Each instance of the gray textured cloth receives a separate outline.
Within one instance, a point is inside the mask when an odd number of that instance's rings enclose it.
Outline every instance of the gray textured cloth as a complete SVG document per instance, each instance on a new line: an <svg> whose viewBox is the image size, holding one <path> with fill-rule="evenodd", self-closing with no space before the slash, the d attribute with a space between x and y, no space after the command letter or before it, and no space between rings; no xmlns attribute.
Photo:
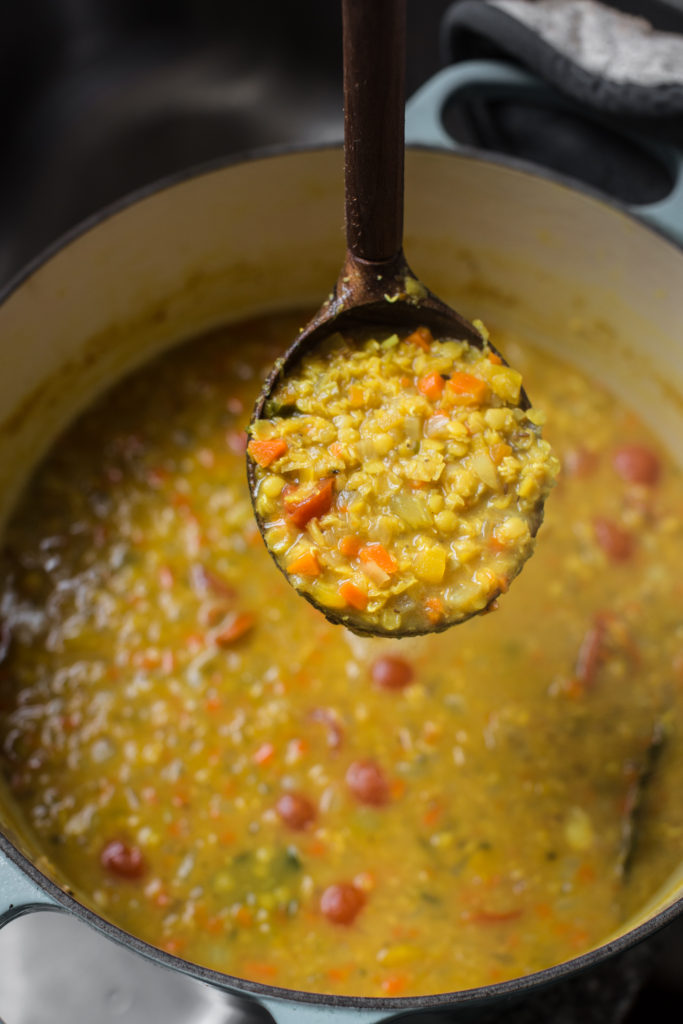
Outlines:
<svg viewBox="0 0 683 1024"><path fill-rule="evenodd" d="M644 88L671 83L683 84L683 36L655 31L645 19L626 15L593 0L490 0L490 4L520 21L556 50L562 53L587 72L615 83L631 83Z"/></svg>

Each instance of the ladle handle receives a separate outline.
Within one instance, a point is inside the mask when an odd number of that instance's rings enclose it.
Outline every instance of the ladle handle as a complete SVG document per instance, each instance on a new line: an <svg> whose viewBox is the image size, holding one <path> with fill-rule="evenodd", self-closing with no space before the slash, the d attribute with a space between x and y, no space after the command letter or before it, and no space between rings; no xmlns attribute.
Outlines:
<svg viewBox="0 0 683 1024"><path fill-rule="evenodd" d="M406 0L342 0L343 29L345 129L345 195L347 248L350 255L360 261L389 262L401 254L403 226Z"/></svg>

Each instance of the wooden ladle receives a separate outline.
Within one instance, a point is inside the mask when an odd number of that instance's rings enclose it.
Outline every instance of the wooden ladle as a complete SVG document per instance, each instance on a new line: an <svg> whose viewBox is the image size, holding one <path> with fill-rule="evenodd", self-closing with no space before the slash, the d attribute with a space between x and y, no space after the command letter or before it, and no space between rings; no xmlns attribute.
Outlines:
<svg viewBox="0 0 683 1024"><path fill-rule="evenodd" d="M435 337L449 336L464 339L480 347L484 342L476 327L423 286L409 268L403 250L406 0L342 0L343 33L346 256L334 289L270 374L254 408L254 419L260 418L270 395L297 362L331 334L374 324L407 328L423 325L429 327Z"/></svg>
<svg viewBox="0 0 683 1024"><path fill-rule="evenodd" d="M342 0L345 122L345 172L346 258L332 293L275 366L255 404L252 423L266 416L266 403L299 361L333 334L376 325L384 329L428 327L435 338L458 338L482 348L485 340L474 325L431 293L413 274L403 254L404 140L406 0ZM387 636L408 635L385 630L320 607L331 621L343 622L358 632ZM257 473L254 463L248 459L248 479L258 525L263 534L265 528L256 508ZM525 410L530 406L523 390L518 404ZM534 534L542 518L542 503L533 530ZM302 593L310 602L319 607L309 593ZM452 623L448 622L433 626L436 631Z"/></svg>

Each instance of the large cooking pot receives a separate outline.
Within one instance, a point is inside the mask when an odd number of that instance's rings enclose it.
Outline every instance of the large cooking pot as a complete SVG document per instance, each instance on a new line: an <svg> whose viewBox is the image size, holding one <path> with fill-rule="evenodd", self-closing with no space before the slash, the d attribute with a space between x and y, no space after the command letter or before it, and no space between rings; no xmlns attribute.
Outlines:
<svg viewBox="0 0 683 1024"><path fill-rule="evenodd" d="M290 152L205 168L149 189L84 224L28 268L6 291L0 311L0 517L6 517L33 465L55 435L96 393L162 348L227 321L285 307L317 305L334 280L343 255L341 149ZM434 290L466 313L512 329L568 359L637 405L661 439L683 438L683 344L680 338L683 250L624 210L566 184L519 167L466 155L414 149L408 152L406 248L415 270ZM160 965L185 973L267 1010L279 1022L351 1017L365 1024L409 1011L473 1013L518 1002L549 985L556 985L628 949L683 911L683 874L662 881L661 890L622 931L593 952L532 976L472 991L415 998L375 999L312 995L248 982L186 963L121 931L79 903L34 845L5 793L0 814L0 925L27 911L49 908L67 912Z"/></svg>

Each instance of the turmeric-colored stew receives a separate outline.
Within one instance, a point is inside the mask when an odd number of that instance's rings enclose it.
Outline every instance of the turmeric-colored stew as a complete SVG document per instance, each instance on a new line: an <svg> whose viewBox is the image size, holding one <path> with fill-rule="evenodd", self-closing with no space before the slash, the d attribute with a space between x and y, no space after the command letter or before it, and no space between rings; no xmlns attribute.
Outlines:
<svg viewBox="0 0 683 1024"><path fill-rule="evenodd" d="M683 585L683 489L680 472L634 414L581 374L503 335L496 335L547 416L546 435L564 464L533 559L500 609L441 635L402 641L364 640L332 625L293 592L269 559L253 520L244 472L245 426L263 373L302 318L282 315L232 327L167 354L111 392L60 439L27 490L6 535L1 631L7 649L0 673L0 732L3 771L43 851L87 903L124 928L175 954L233 975L311 991L381 996L433 993L500 981L565 960L599 943L648 900L675 867L683 853Z"/></svg>

